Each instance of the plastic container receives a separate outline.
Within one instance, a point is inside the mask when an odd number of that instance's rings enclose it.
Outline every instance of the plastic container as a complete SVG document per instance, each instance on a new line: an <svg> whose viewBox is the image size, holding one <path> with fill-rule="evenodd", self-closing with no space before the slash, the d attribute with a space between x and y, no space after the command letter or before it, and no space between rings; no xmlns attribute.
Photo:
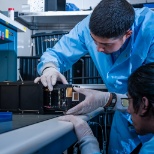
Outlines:
<svg viewBox="0 0 154 154"><path fill-rule="evenodd" d="M12 121L12 112L0 112L0 122Z"/></svg>
<svg viewBox="0 0 154 154"><path fill-rule="evenodd" d="M8 8L8 17L13 20L14 20L14 8Z"/></svg>

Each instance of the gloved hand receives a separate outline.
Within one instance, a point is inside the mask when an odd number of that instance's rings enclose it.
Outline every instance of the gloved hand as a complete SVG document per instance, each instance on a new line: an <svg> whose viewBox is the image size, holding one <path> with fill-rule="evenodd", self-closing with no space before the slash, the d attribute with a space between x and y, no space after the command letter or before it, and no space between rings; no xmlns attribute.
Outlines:
<svg viewBox="0 0 154 154"><path fill-rule="evenodd" d="M51 91L53 90L53 86L55 85L57 81L60 81L64 84L68 84L67 80L66 79L57 69L53 67L48 67L50 68L46 68L43 72L43 74L39 77L37 77L34 81L34 83L38 83L36 82L41 81L44 86L47 87L48 85L48 89Z"/></svg>
<svg viewBox="0 0 154 154"><path fill-rule="evenodd" d="M87 122L78 117L71 115L65 115L67 116L62 116L58 118L59 120L64 121L72 122L73 123L76 134L79 141L84 137L87 136L94 136L92 131L88 124L87 123Z"/></svg>
<svg viewBox="0 0 154 154"><path fill-rule="evenodd" d="M74 87L73 89L77 92L78 92L85 95L85 100L80 103L66 112L66 114L72 114L76 115L81 114L85 114L90 112L93 111L99 107L104 107L107 103L110 97L110 93L108 92L103 92L95 90L86 89Z"/></svg>

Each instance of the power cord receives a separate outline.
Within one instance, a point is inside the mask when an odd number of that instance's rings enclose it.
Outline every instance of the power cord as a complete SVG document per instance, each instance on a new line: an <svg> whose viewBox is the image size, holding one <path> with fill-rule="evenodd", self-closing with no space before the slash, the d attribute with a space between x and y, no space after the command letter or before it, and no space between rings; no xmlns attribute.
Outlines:
<svg viewBox="0 0 154 154"><path fill-rule="evenodd" d="M104 140L103 129L101 125L99 123L95 122L88 121L88 124L91 125L97 125L101 128L102 134L103 145L103 149L101 151L102 154L106 154L106 141Z"/></svg>
<svg viewBox="0 0 154 154"><path fill-rule="evenodd" d="M107 152L108 138L109 137L107 131L107 119L110 120L112 119L109 119L109 114L112 114L113 110L109 110L105 109L104 112L104 140L103 145L103 149L104 151L105 149L104 154L108 153Z"/></svg>
<svg viewBox="0 0 154 154"><path fill-rule="evenodd" d="M73 147L73 154L78 154L78 150L79 150L77 146L75 146L79 143L77 141Z"/></svg>
<svg viewBox="0 0 154 154"><path fill-rule="evenodd" d="M102 145L103 149L101 151L102 154L106 154L107 153L106 149L107 145L107 113L108 113L106 110L104 117L104 129L105 129L103 134L103 129L101 125L99 123L95 122L88 121L87 123L90 125L94 125L92 126L97 125L101 128L102 138ZM73 154L78 154L78 152L79 148L76 146L78 143L77 141L73 147Z"/></svg>
<svg viewBox="0 0 154 154"><path fill-rule="evenodd" d="M104 120L106 121L104 121L105 135L105 140L103 142L103 146L104 154L108 153L106 152L107 142L107 112L105 112L105 113L104 117L105 115Z"/></svg>

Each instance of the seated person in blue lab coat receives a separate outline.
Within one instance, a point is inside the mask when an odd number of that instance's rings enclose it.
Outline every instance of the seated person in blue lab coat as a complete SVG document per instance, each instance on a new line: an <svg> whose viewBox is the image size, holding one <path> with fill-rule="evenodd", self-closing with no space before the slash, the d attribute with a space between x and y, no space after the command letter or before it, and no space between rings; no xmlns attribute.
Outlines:
<svg viewBox="0 0 154 154"><path fill-rule="evenodd" d="M38 65L38 72L41 77L36 78L34 82L41 81L45 87L46 85L51 92L57 81L61 81L64 85L68 83L65 77L60 72L66 71L85 54L89 53L96 66L98 71L110 93L100 92L80 88L75 90L86 95L86 99L74 108L68 111L67 114L85 114L92 111L101 106L108 106L108 100L115 97L114 93L125 94L127 93L127 80L131 73L144 64L151 62L154 62L154 12L148 8L144 7L140 9L135 9L125 0L102 0L95 8L93 12L75 26L68 34L63 36L53 48L49 48L44 52ZM141 142L143 143L151 138L151 133L143 137L139 136L133 129L128 129L129 123L130 121L132 124L130 113L117 111L117 109L121 110L124 108L117 102L115 106L114 98L110 106L116 111L114 115L111 131L111 135L114 140L110 140L109 147L109 154L122 153L131 153ZM111 146L116 145L118 146Z"/></svg>
<svg viewBox="0 0 154 154"><path fill-rule="evenodd" d="M148 133L154 133L154 63L150 63L145 65L144 65L139 68L133 73L131 75L128 79L128 98L125 98L126 101L128 101L128 108L127 110L131 115L132 120L137 134L144 135ZM65 121L69 121L73 123L77 137L79 141L80 149L82 154L100 154L99 145L90 128L86 122L78 117L71 115L65 115L67 116L59 117L59 120ZM154 141L154 135L150 140L142 144L142 145L139 151L139 154L153 154L154 152L154 147L153 149ZM118 100L122 103L124 100L123 98L122 101Z"/></svg>

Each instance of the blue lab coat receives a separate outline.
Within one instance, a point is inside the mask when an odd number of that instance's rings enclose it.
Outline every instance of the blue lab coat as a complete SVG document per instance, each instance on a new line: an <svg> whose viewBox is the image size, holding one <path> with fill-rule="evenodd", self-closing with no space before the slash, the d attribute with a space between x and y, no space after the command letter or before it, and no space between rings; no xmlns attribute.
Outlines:
<svg viewBox="0 0 154 154"><path fill-rule="evenodd" d="M119 51L115 52L117 53L107 55L101 52L98 52L95 44L93 40L90 35L89 24L90 15L77 24L70 32L70 33L62 37L60 41L52 48L48 48L41 57L41 61L38 66L38 71L40 75L45 64L52 62L58 67L61 72L67 71L76 62L83 56L88 53L89 53L95 64L97 68L99 73L103 80L107 88L110 92L114 92L123 94L127 92L127 80L130 74L139 67L145 63L154 62L154 12L149 9L145 7L141 9L135 9L136 16L134 24L131 28L133 32L131 36L124 44ZM112 153L122 153L124 152L129 153L139 144L140 140L134 131L130 133L129 135L129 130L125 129L124 130L128 131L126 137L127 137L126 141L124 138L126 133L122 131L120 131L121 135L115 134L117 129L112 129L111 133L113 138L118 139L117 143L119 142L115 148L115 150L112 146ZM123 127L126 127L127 125L119 125L118 121L123 121L123 116L120 117L118 112L118 118L117 122L118 126L120 126L120 130L123 130ZM130 118L129 116L125 116L125 119ZM121 138L118 136L124 136ZM127 123L127 121L124 122ZM125 146L125 148L122 147Z"/></svg>
<svg viewBox="0 0 154 154"><path fill-rule="evenodd" d="M154 152L153 146L154 144L154 135L150 140L144 143L141 148L139 154L153 154Z"/></svg>

